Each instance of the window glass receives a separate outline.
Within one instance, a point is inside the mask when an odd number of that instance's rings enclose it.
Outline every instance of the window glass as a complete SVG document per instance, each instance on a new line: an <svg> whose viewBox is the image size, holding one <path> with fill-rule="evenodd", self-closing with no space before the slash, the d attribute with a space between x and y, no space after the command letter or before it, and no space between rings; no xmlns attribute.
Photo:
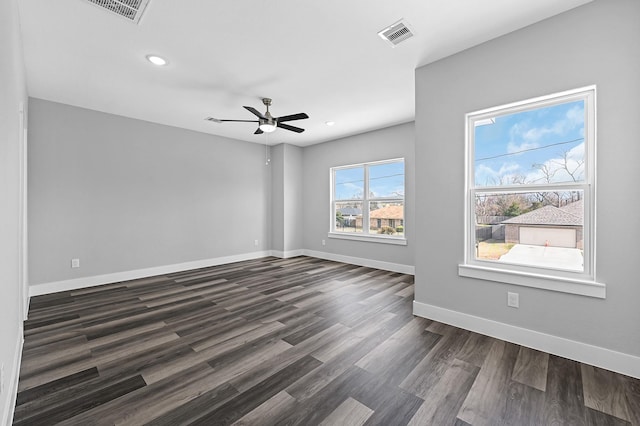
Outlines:
<svg viewBox="0 0 640 426"><path fill-rule="evenodd" d="M369 190L371 198L398 197L404 196L404 162L396 162L392 163L385 163L377 165L373 165L369 167Z"/></svg>
<svg viewBox="0 0 640 426"><path fill-rule="evenodd" d="M351 201L347 202L335 202L335 225L334 230L337 232L343 232L362 233L363 226L362 217L362 211L363 203L356 201Z"/></svg>
<svg viewBox="0 0 640 426"><path fill-rule="evenodd" d="M591 87L493 108L467 115L467 193L468 199L465 263L474 266L483 266L515 273L527 273L594 280L593 225L595 221L594 189L595 163L595 88Z"/></svg>
<svg viewBox="0 0 640 426"><path fill-rule="evenodd" d="M486 118L475 122L474 149L475 187L514 185L539 184L585 181L585 118L584 101L581 100Z"/></svg>
<svg viewBox="0 0 640 426"><path fill-rule="evenodd" d="M366 163L349 166L336 167L331 169L333 187L332 192L333 196L331 204L333 217L330 232L345 234L354 234L367 235L387 238L404 237L404 159L397 159L370 163Z"/></svg>
<svg viewBox="0 0 640 426"><path fill-rule="evenodd" d="M355 167L353 168L336 169L335 174L335 193L334 195L336 200L362 199L364 195L364 167Z"/></svg>
<svg viewBox="0 0 640 426"><path fill-rule="evenodd" d="M404 235L404 230L403 226L396 226L396 223L402 220L404 213L404 202L387 202L373 201L369 203L370 232L380 234L402 236Z"/></svg>
<svg viewBox="0 0 640 426"><path fill-rule="evenodd" d="M584 193L581 189L574 191L551 191L488 193L476 194L475 201L476 224L475 229L475 258L479 260L494 261L529 266L562 269L582 272L584 268Z"/></svg>

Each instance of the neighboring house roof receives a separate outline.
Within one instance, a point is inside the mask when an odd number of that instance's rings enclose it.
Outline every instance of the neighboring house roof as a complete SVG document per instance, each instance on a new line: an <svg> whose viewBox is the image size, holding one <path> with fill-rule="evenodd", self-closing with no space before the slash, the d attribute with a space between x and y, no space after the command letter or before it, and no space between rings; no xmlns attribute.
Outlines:
<svg viewBox="0 0 640 426"><path fill-rule="evenodd" d="M362 210L358 208L352 207L346 207L336 210L341 213L344 216L357 216L362 214Z"/></svg>
<svg viewBox="0 0 640 426"><path fill-rule="evenodd" d="M403 210L403 206L387 206L371 211L370 214L370 219L403 219L404 217Z"/></svg>
<svg viewBox="0 0 640 426"><path fill-rule="evenodd" d="M575 215L581 218L584 216L584 200L582 199L577 201L576 201L566 205L562 207L559 208L564 211Z"/></svg>
<svg viewBox="0 0 640 426"><path fill-rule="evenodd" d="M583 222L582 217L559 208L552 206L546 206L501 222L504 224L516 224L539 225L577 226L582 226Z"/></svg>

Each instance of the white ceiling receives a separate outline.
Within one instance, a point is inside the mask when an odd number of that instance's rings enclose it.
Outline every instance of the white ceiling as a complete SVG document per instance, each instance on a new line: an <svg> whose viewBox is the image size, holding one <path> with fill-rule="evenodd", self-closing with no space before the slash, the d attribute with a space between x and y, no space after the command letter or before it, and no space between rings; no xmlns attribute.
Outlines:
<svg viewBox="0 0 640 426"><path fill-rule="evenodd" d="M269 144L284 142L304 146L413 120L414 116L414 69L418 67L583 4L592 0L417 0L395 1L367 0L325 0L321 1L281 0L270 1L250 0L151 0L138 25L83 0L19 0L28 90L30 96L168 125L265 144L265 135L254 135L255 123L214 123L203 120L208 116L229 119L255 119L242 105L248 105L264 112L261 97L273 97L272 114L277 117L305 111L311 119L289 123L307 129L299 134L280 129L269 135ZM393 48L379 38L377 32L402 18L410 24L416 36ZM171 62L165 67L154 67L144 57L153 53L165 57ZM333 127L326 126L325 121L336 121Z"/></svg>

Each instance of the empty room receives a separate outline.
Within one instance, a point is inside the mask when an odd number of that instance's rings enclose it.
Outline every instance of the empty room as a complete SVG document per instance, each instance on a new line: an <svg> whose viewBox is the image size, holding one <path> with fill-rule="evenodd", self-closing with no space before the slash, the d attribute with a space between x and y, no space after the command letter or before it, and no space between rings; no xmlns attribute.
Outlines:
<svg viewBox="0 0 640 426"><path fill-rule="evenodd" d="M640 232L638 191L640 147L640 2L636 0L464 0L312 2L109 0L9 0L0 2L0 259L0 425L15 425L601 425L640 425L640 282L636 268Z"/></svg>

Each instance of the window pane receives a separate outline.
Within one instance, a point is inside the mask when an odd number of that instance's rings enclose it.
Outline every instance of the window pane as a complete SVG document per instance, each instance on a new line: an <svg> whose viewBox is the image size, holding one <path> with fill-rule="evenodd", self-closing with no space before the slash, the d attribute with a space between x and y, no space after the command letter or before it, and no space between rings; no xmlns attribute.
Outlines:
<svg viewBox="0 0 640 426"><path fill-rule="evenodd" d="M369 233L374 234L383 234L399 236L404 236L404 226L399 224L404 222L404 209L403 202L395 202L391 203L385 202L374 202L369 202Z"/></svg>
<svg viewBox="0 0 640 426"><path fill-rule="evenodd" d="M339 169L335 170L335 200L358 199L362 199L364 195L364 167L358 167L343 169Z"/></svg>
<svg viewBox="0 0 640 426"><path fill-rule="evenodd" d="M362 202L335 202L335 210L336 214L334 230L337 232L355 232L362 233Z"/></svg>
<svg viewBox="0 0 640 426"><path fill-rule="evenodd" d="M540 184L563 182L580 182L585 180L585 132L585 102L581 100L483 119L475 122L474 165L475 185L479 187L505 185Z"/></svg>
<svg viewBox="0 0 640 426"><path fill-rule="evenodd" d="M477 194L475 198L475 210L476 224L475 237L476 259L497 261L514 264L578 271L583 271L583 257L584 193L580 191L550 191L515 193L485 194Z"/></svg>
<svg viewBox="0 0 640 426"><path fill-rule="evenodd" d="M404 162L389 163L373 165L369 166L369 191L372 198L404 197Z"/></svg>

